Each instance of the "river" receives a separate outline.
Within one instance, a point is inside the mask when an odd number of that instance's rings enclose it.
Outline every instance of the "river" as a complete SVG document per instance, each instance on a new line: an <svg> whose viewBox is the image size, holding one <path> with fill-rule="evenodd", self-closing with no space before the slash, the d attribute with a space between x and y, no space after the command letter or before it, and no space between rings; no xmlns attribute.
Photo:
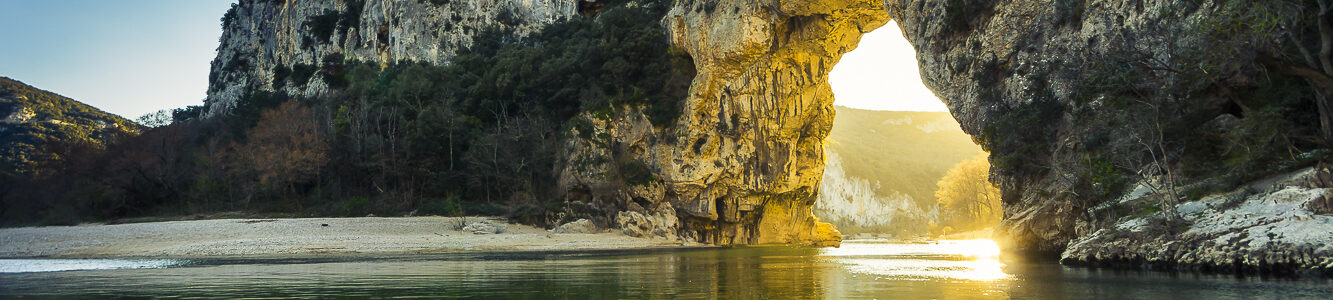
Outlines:
<svg viewBox="0 0 1333 300"><path fill-rule="evenodd" d="M444 254L366 257L305 257L274 259L216 259L194 260L135 259L104 260L0 260L0 297L39 296L250 298L295 297L311 298L344 297L501 298L531 299L604 298L849 299L1003 299L1154 298L1201 299L1329 299L1333 294L1333 284L1323 279L1272 279L1218 275L1082 269L1047 263L999 262L997 247L987 239L929 243L906 243L879 241L848 241L840 248L751 247L690 250L663 250Z"/></svg>

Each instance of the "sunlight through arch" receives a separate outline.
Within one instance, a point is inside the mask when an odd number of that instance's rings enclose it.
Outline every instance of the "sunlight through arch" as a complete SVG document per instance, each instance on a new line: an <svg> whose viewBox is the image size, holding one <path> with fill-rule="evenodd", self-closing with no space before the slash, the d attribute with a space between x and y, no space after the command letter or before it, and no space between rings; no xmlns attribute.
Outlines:
<svg viewBox="0 0 1333 300"><path fill-rule="evenodd" d="M925 111L940 112L947 111L947 107L922 82L913 46L905 39L896 21L892 21L878 29L863 35L856 49L844 55L829 73L829 82L835 96L835 104L858 109L893 111Z"/></svg>

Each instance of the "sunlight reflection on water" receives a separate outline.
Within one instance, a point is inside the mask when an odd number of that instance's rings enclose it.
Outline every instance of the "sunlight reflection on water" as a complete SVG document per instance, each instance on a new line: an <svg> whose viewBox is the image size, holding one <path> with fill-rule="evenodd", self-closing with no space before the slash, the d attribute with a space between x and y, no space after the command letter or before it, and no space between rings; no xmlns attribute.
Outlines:
<svg viewBox="0 0 1333 300"><path fill-rule="evenodd" d="M186 261L176 267L125 260L115 269L66 272L0 273L0 299L22 296L57 297L234 298L348 298L368 297L575 299L597 298L616 299L693 298L708 299L1081 299L1109 298L1159 299L1329 299L1333 286L1328 280L1279 281L1229 276L1078 269L1047 263L996 260L994 244L987 241L944 241L937 244L878 241L847 241L838 249L795 247L738 247L638 253L552 252L483 253L336 258L295 258ZM76 265L86 267L113 260L79 261ZM14 261L0 261L0 265L11 265ZM122 270L133 267L153 269Z"/></svg>
<svg viewBox="0 0 1333 300"><path fill-rule="evenodd" d="M823 251L822 256L831 257L832 261L844 264L848 270L860 274L880 276L896 279L949 279L983 281L993 281L1012 278L1003 271L1004 264L998 261L999 247L991 240L979 239L977 240L957 240L926 243L911 243L860 241L845 244L840 248L828 248Z"/></svg>
<svg viewBox="0 0 1333 300"><path fill-rule="evenodd" d="M186 261L167 259L0 259L0 273L58 272L63 271L96 270L135 269L164 268L184 265Z"/></svg>

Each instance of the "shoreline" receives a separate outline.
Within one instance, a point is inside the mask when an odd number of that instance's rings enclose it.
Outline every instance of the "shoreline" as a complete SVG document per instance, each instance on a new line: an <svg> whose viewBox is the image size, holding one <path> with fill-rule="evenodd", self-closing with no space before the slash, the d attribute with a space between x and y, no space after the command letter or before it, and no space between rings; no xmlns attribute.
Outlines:
<svg viewBox="0 0 1333 300"><path fill-rule="evenodd" d="M443 254L624 250L704 248L708 245L663 239L638 238L604 230L600 233L559 233L525 225L507 224L501 218L465 217L468 223L500 224L504 228L500 233L476 234L458 229L460 217L364 217L356 218L225 219L155 222L106 225L98 224L67 226L0 228L0 259L43 258L172 258L191 259L272 258L382 256L405 256Z"/></svg>

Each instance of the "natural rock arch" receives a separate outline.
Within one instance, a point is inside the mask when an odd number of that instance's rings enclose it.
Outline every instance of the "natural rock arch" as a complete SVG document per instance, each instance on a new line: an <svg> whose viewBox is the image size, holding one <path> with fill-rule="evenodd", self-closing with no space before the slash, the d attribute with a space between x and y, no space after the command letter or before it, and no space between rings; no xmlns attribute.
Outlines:
<svg viewBox="0 0 1333 300"><path fill-rule="evenodd" d="M691 54L699 72L673 136L686 143L656 143L646 136L642 117L617 116L613 138L629 147L638 159L657 169L661 184L615 191L614 197L639 200L616 219L621 227L680 232L682 236L719 244L834 244L840 237L829 224L819 223L810 213L824 165L822 144L834 117L827 75L843 54L854 49L861 35L896 19L908 40L915 46L923 80L947 105L964 130L984 145L989 124L1018 124L990 131L989 139L1001 134L1027 152L991 147L993 157L1019 155L1033 167L997 166L991 175L1004 194L1005 218L996 234L1009 246L1037 254L1058 252L1081 231L1089 229L1088 203L1069 192L1073 181L1057 170L1064 164L1078 161L1079 149L1065 141L1084 132L1068 119L1085 70L1107 64L1099 59L1109 54L1130 50L1158 56L1181 46L1168 43L1134 44L1126 41L1152 41L1175 33L1183 43L1201 39L1197 23L1179 22L1181 16L1204 18L1215 16L1224 1L1199 4L1168 1L1039 1L845 0L841 1L682 1L661 21L670 32L673 44ZM567 173L564 183L574 186L596 185L596 180ZM679 223L654 221L679 218ZM1032 118L1027 111L1043 112Z"/></svg>

